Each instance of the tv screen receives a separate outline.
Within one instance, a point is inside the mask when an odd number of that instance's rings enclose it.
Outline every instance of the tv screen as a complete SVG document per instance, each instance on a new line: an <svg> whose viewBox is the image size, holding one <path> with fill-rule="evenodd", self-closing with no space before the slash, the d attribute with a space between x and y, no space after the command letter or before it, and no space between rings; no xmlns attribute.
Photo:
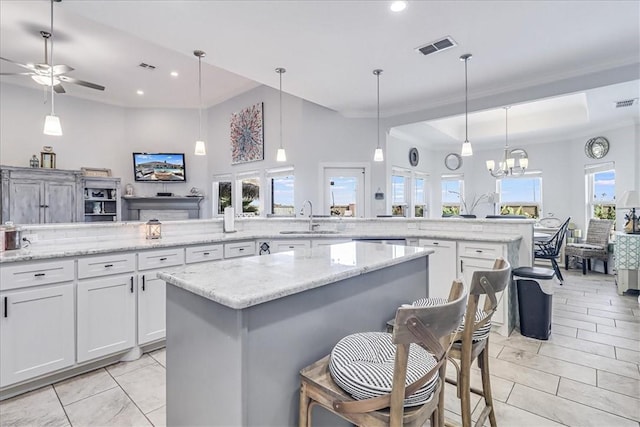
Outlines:
<svg viewBox="0 0 640 427"><path fill-rule="evenodd" d="M164 183L173 182L186 182L186 174L184 153L133 153L133 160L135 181L142 182L160 182Z"/></svg>

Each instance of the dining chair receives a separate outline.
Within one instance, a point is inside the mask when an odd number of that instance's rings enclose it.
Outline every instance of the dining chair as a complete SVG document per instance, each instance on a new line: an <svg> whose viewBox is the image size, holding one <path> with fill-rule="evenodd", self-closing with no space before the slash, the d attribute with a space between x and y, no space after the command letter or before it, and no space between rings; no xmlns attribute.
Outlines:
<svg viewBox="0 0 640 427"><path fill-rule="evenodd" d="M478 270L473 273L470 288L466 312L462 323L456 333L452 347L449 353L449 360L456 369L456 379L446 378L446 382L455 385L461 404L462 427L471 427L471 393L477 394L483 397L485 405L475 425L483 426L488 416L491 427L497 426L491 390L489 364L489 339L491 328L491 318L498 306L498 299L497 294L503 291L509 284L511 280L511 265L501 257L494 261L493 270ZM481 372L482 390L470 386L471 372L471 364L476 358ZM440 298L429 298L415 301L414 306L431 306L441 304ZM484 295L484 305L480 308L480 299ZM471 317L475 322L466 322Z"/></svg>
<svg viewBox="0 0 640 427"><path fill-rule="evenodd" d="M582 271L585 276L587 269L591 270L591 260L594 259L602 260L604 264L604 273L608 275L608 247L609 235L613 224L613 220L597 219L590 219L588 227L586 241L583 243L568 243L565 248L565 269L569 269L569 257L575 257L582 260Z"/></svg>
<svg viewBox="0 0 640 427"><path fill-rule="evenodd" d="M539 259L546 259L550 261L557 277L562 285L564 280L558 265L557 259L561 251L562 246L565 240L566 233L570 220L570 216L559 228L550 239L542 241L534 241L534 258Z"/></svg>
<svg viewBox="0 0 640 427"><path fill-rule="evenodd" d="M311 427L311 410L316 404L356 425L365 426L423 426L428 419L433 427L444 423L443 405L445 372L447 356L452 344L452 333L457 330L465 312L467 293L461 281L455 280L452 285L448 301L441 305L429 307L416 307L405 304L396 310L394 332L368 332L349 335L338 342L329 355L301 370L299 426Z"/></svg>

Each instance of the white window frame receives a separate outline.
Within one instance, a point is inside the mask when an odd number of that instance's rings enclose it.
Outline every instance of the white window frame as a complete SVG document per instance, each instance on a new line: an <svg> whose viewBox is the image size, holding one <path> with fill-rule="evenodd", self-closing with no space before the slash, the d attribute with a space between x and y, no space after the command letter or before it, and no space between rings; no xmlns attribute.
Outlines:
<svg viewBox="0 0 640 427"><path fill-rule="evenodd" d="M429 174L421 172L412 171L411 188L411 208L410 206L411 217L416 218L428 218L430 215L430 198L428 192L430 180L429 181L430 175ZM416 194L417 190L417 180L423 180L424 184L424 203L418 203ZM416 217L415 212L417 206L423 206L423 217Z"/></svg>
<svg viewBox="0 0 640 427"><path fill-rule="evenodd" d="M502 213L503 206L507 205L511 206L516 205L536 205L538 208L538 219L544 217L543 210L543 175L541 170L527 170L524 174L516 177L510 176L496 179L496 192L498 196L498 214ZM530 179L535 178L540 180L540 202L522 200L524 201L519 201L503 202L502 197L502 183L504 179L514 180L519 179Z"/></svg>
<svg viewBox="0 0 640 427"><path fill-rule="evenodd" d="M231 205L233 208L235 200L234 193L234 181L231 174L223 174L219 175L214 175L212 183L212 217L222 217L223 213L218 213L219 201L219 182L230 182L231 186L231 196L232 194Z"/></svg>
<svg viewBox="0 0 640 427"><path fill-rule="evenodd" d="M286 166L284 167L274 168L265 170L265 179L266 183L265 188L265 205L269 207L266 212L266 217L295 217L295 171L293 166ZM273 188L273 182L274 178L279 178L281 177L293 177L294 181L294 212L290 215L279 215L273 213L274 206L274 202L272 194ZM261 192L262 190L262 184L261 186Z"/></svg>
<svg viewBox="0 0 640 427"><path fill-rule="evenodd" d="M392 215L395 206L400 206L402 210L402 217L411 217L411 205L412 193L411 195L412 187L412 171L398 167L392 167L391 174L391 188L389 201L390 205L389 207ZM393 177L397 177L396 176L404 179L404 186L403 190L404 198L400 203L395 203L393 189L394 191L393 181Z"/></svg>
<svg viewBox="0 0 640 427"><path fill-rule="evenodd" d="M614 190L614 198L611 200L600 200L596 202L594 197L595 185L595 175L599 173L612 171L616 174L615 162L605 162L603 163L587 165L585 167L585 211L586 225L592 217L594 218L593 214L596 205L601 204L611 205L616 209L615 192Z"/></svg>
<svg viewBox="0 0 640 427"><path fill-rule="evenodd" d="M248 179L257 179L260 185L259 190L259 215L254 215L258 217L265 217L265 197L263 172L256 170L251 171L245 171L236 173L234 182L235 186L233 194L235 200L240 202L235 204L236 215L244 216L242 200L242 181Z"/></svg>
<svg viewBox="0 0 640 427"><path fill-rule="evenodd" d="M440 193L442 193L443 187L442 182L454 181L458 181L460 188L460 195L458 203L447 203L447 205L456 206L458 207L458 212L461 213L462 211L462 199L464 199L465 185L464 178L464 174L442 174L441 177ZM444 215L443 214L443 210L444 202L441 196L440 211L440 216Z"/></svg>

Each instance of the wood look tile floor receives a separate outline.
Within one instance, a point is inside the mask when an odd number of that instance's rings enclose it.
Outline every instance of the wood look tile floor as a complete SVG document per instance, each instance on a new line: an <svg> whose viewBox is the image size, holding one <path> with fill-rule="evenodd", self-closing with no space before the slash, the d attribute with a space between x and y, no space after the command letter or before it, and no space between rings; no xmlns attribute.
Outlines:
<svg viewBox="0 0 640 427"><path fill-rule="evenodd" d="M552 336L547 342L524 337L515 331L508 339L493 333L490 340L492 387L499 426L629 426L640 427L640 310L637 294L619 296L616 292L614 277L592 272L584 277L579 270L565 272L565 286L556 286L553 301L553 317ZM112 365L0 402L0 426L166 426L165 349L143 355L139 360ZM460 410L454 387L446 385L446 418L460 423ZM480 398L472 397L473 419L483 410ZM471 384L480 388L480 372L474 367Z"/></svg>

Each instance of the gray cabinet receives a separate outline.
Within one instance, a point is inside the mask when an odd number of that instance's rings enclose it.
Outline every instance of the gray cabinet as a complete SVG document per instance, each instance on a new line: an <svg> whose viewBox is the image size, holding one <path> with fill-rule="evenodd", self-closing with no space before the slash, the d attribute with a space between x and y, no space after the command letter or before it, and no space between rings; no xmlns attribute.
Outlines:
<svg viewBox="0 0 640 427"><path fill-rule="evenodd" d="M61 223L76 222L79 217L79 193L81 175L80 171L69 171L50 169L6 167L2 166L0 170L1 180L1 219L2 223L9 221L20 224Z"/></svg>
<svg viewBox="0 0 640 427"><path fill-rule="evenodd" d="M84 193L82 205L83 209L83 220L86 222L112 222L120 220L120 178L100 177L83 177L82 181Z"/></svg>

